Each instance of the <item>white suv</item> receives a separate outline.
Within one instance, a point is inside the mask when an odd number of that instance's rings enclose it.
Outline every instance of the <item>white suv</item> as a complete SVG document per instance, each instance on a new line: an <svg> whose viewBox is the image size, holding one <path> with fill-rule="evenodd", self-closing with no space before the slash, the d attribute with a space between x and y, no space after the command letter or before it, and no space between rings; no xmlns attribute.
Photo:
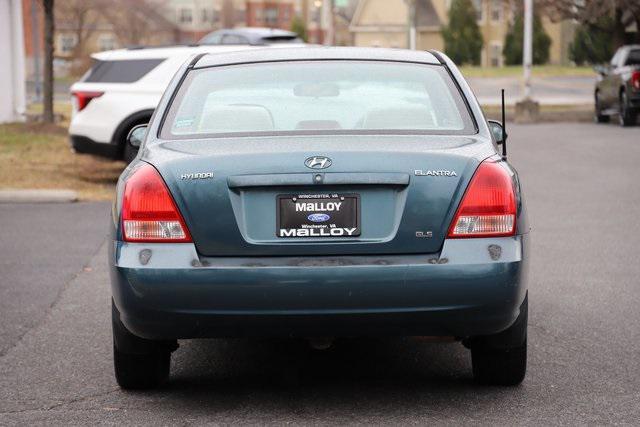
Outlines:
<svg viewBox="0 0 640 427"><path fill-rule="evenodd" d="M92 154L115 159L123 159L128 162L135 157L136 152L124 142L129 132L135 126L149 121L164 91L174 74L185 61L198 54L235 51L244 49L269 48L264 46L256 47L236 45L232 46L216 45L218 46L182 46L158 48L140 48L122 49L97 53L92 56L94 63L92 67L80 80L71 86L72 106L72 116L69 128L70 143L75 152ZM281 45L271 45L275 48Z"/></svg>

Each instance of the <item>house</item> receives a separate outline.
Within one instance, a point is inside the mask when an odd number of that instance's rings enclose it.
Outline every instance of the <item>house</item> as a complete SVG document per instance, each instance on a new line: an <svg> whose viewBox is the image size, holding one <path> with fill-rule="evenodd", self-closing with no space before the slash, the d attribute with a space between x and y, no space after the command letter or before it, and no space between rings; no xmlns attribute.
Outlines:
<svg viewBox="0 0 640 427"><path fill-rule="evenodd" d="M408 48L407 25L409 11L405 0L360 0L352 20L350 30L353 34L354 46L360 46L402 48ZM421 50L430 49L442 50L444 45L440 29L447 20L446 15L447 11L442 2L429 0L416 0L416 47Z"/></svg>
<svg viewBox="0 0 640 427"><path fill-rule="evenodd" d="M350 26L355 46L371 46L408 48L407 25L409 12L406 0L360 0ZM496 0L471 0L475 9L477 22L483 37L484 43L481 55L481 65L496 67L504 65L502 52L507 31L516 9L514 1ZM448 12L452 0L416 0L416 49L430 49L445 50L441 29L448 24ZM569 46L573 38L573 34L576 24L570 21L555 22L544 16L542 22L545 29L552 40L550 52L550 64L565 64L569 62Z"/></svg>

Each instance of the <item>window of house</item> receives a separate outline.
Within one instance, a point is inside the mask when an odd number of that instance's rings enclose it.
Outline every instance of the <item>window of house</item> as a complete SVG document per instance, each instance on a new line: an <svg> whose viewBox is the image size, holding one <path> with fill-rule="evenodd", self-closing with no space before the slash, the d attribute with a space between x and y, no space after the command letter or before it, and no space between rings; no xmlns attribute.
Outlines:
<svg viewBox="0 0 640 427"><path fill-rule="evenodd" d="M284 7L286 8L282 9L282 17L283 21L288 22L290 18L290 10L288 7Z"/></svg>
<svg viewBox="0 0 640 427"><path fill-rule="evenodd" d="M116 44L114 36L110 34L102 34L98 39L98 49L101 51L112 50L116 48Z"/></svg>
<svg viewBox="0 0 640 427"><path fill-rule="evenodd" d="M201 11L201 22L206 23L211 23L215 22L215 10L211 9L203 8Z"/></svg>
<svg viewBox="0 0 640 427"><path fill-rule="evenodd" d="M255 8L254 11L254 18L257 23L258 23L262 22L263 16L263 9L259 8Z"/></svg>
<svg viewBox="0 0 640 427"><path fill-rule="evenodd" d="M265 23L269 25L277 25L278 23L278 8L276 7L268 7L264 9L264 13Z"/></svg>
<svg viewBox="0 0 640 427"><path fill-rule="evenodd" d="M179 11L178 18L180 23L184 24L188 24L192 23L193 19L193 13L192 9L188 8L181 8Z"/></svg>
<svg viewBox="0 0 640 427"><path fill-rule="evenodd" d="M494 22L501 22L502 20L502 15L503 9L502 0L492 0L491 3L491 20Z"/></svg>
<svg viewBox="0 0 640 427"><path fill-rule="evenodd" d="M478 23L480 23L484 22L484 15L483 0L473 0L473 4L476 11L476 19Z"/></svg>
<svg viewBox="0 0 640 427"><path fill-rule="evenodd" d="M502 44L499 42L491 42L489 56L490 67L498 67L502 66Z"/></svg>
<svg viewBox="0 0 640 427"><path fill-rule="evenodd" d="M75 34L61 34L58 39L58 48L60 52L64 54L68 54L72 53L75 48L77 43L77 39Z"/></svg>

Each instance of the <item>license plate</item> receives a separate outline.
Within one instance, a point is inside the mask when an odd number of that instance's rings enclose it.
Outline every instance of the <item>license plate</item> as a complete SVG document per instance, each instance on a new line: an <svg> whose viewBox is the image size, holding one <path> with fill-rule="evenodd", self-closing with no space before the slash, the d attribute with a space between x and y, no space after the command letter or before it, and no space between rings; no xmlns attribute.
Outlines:
<svg viewBox="0 0 640 427"><path fill-rule="evenodd" d="M277 224L276 235L283 238L300 237L313 238L354 237L360 235L360 195L354 194L318 193L320 194L277 195Z"/></svg>

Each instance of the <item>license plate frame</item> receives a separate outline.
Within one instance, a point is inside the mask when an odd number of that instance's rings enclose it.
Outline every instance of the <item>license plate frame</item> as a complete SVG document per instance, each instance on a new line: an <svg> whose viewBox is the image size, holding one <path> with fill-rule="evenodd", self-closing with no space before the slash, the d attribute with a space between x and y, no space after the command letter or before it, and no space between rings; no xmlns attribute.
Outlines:
<svg viewBox="0 0 640 427"><path fill-rule="evenodd" d="M353 193L322 192L322 193L288 194L280 194L276 196L276 228L275 233L277 238L327 238L332 239L358 237L361 233L360 221L361 199L359 194Z"/></svg>

